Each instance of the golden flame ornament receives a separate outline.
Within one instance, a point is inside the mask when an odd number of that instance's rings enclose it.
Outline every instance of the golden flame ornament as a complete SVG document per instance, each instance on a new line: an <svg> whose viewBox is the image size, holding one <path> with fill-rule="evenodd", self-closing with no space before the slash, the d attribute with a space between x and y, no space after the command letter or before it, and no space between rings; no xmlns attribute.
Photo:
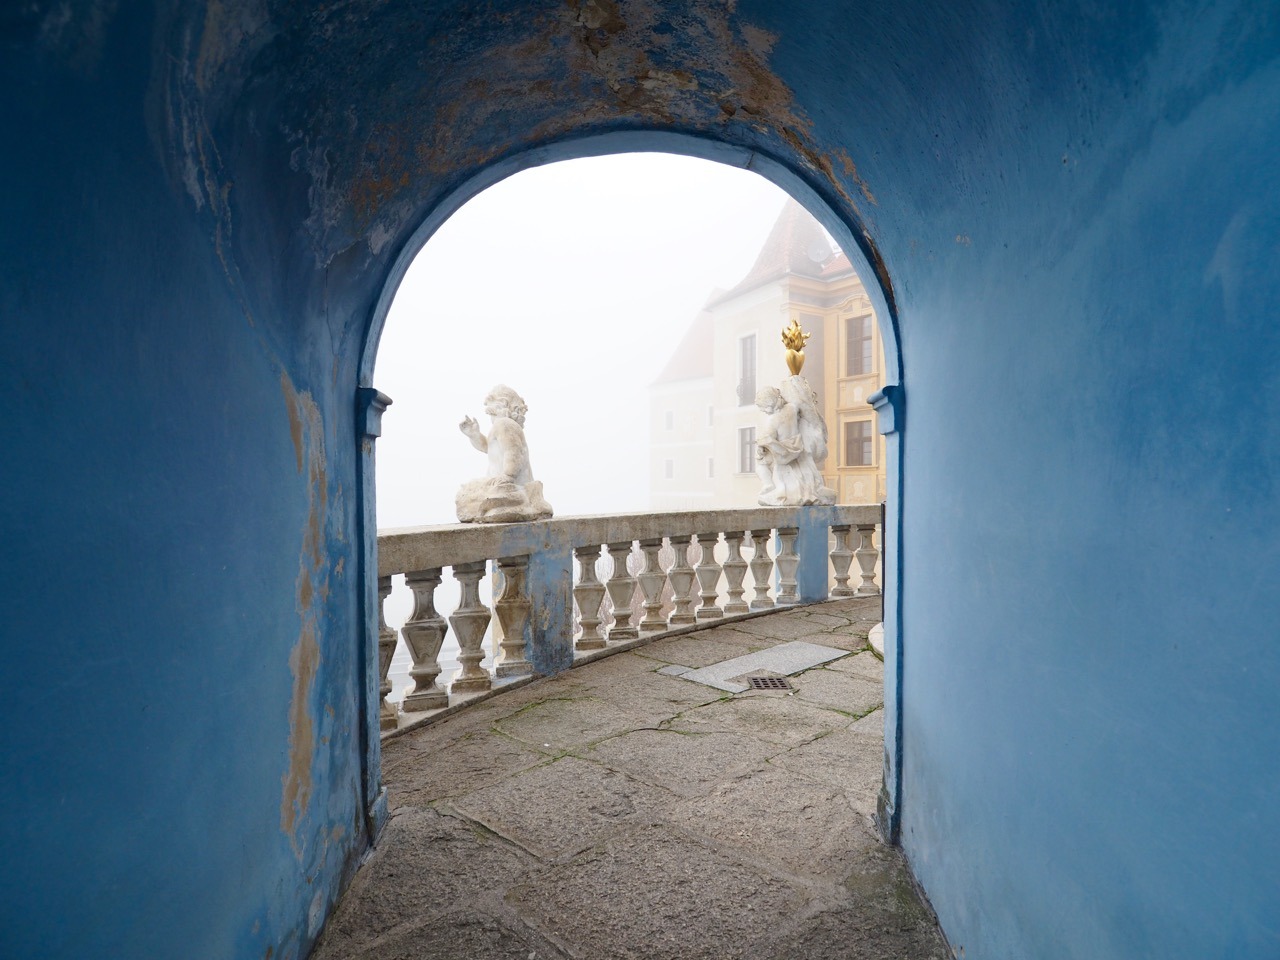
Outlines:
<svg viewBox="0 0 1280 960"><path fill-rule="evenodd" d="M799 376L805 360L804 348L811 334L803 331L796 319L792 318L790 325L782 330L781 335L782 342L786 348L786 363L793 376Z"/></svg>

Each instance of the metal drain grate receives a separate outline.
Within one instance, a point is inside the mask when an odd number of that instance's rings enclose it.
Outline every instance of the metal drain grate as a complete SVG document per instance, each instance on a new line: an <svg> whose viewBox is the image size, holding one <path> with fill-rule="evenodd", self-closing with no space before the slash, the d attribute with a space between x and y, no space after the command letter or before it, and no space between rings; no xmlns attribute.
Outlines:
<svg viewBox="0 0 1280 960"><path fill-rule="evenodd" d="M790 690L793 689L786 679L779 677L750 677L746 679L751 690Z"/></svg>

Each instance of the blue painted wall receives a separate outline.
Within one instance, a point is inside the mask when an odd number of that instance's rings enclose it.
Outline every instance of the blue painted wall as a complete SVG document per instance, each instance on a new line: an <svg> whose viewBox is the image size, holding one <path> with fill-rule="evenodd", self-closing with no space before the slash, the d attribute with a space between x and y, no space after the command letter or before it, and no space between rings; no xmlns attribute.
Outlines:
<svg viewBox="0 0 1280 960"><path fill-rule="evenodd" d="M168 174L152 114L160 109L152 48L155 12L133 9L97 18L83 5L69 23L6 19L0 63L0 330L0 545L0 626L5 664L0 673L0 931L0 955L10 958L296 957L310 939L366 835L358 742L362 677L354 501L354 350L342 365L324 313L244 281L230 247L266 239L220 236L206 195L200 203Z"/></svg>
<svg viewBox="0 0 1280 960"><path fill-rule="evenodd" d="M904 846L954 945L971 958L1273 957L1280 954L1280 766L1276 571L1280 566L1280 336L1280 14L1274 4L833 3L568 1L326 5L266 0L141 4L33 2L0 16L0 450L0 613L5 669L0 684L2 927L15 957L302 955L368 838L378 776L370 729L369 432L356 399L369 382L380 324L401 269L439 222L479 188L525 165L602 150L674 148L761 170L816 208L874 278L906 401L898 417L900 590L901 792L894 800Z"/></svg>

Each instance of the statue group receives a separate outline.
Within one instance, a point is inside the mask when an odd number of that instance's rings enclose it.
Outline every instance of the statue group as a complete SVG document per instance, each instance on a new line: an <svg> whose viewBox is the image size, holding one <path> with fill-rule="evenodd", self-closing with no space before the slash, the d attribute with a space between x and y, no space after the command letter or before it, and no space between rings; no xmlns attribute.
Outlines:
<svg viewBox="0 0 1280 960"><path fill-rule="evenodd" d="M836 491L824 485L820 465L826 460L828 438L826 425L821 413L817 398L805 377L794 374L783 381L780 388L764 387L757 393L756 404L766 417L761 433L757 438L757 473L763 484L757 501L765 506L831 504L835 502Z"/></svg>
<svg viewBox="0 0 1280 960"><path fill-rule="evenodd" d="M781 333L791 374L779 387L765 387L756 394L756 404L766 417L756 443L757 473L763 484L757 501L764 506L791 506L835 503L836 491L824 485L821 467L828 455L828 435L818 399L806 378L799 374L804 362L804 345L809 338L795 320ZM527 405L516 391L502 384L494 387L485 398L484 407L492 422L487 436L469 415L458 426L476 449L488 456L486 476L466 482L457 493L455 502L458 520L464 523L502 523L549 519L554 511L544 497L542 484L533 478L524 428Z"/></svg>
<svg viewBox="0 0 1280 960"><path fill-rule="evenodd" d="M488 468L485 476L465 483L458 492L455 503L459 522L502 523L546 519L553 515L553 507L544 499L542 483L533 479L524 427L527 405L517 392L501 383L492 389L484 400L484 411L492 419L488 435L483 434L474 418L467 416L459 423L459 428L477 450L488 455Z"/></svg>

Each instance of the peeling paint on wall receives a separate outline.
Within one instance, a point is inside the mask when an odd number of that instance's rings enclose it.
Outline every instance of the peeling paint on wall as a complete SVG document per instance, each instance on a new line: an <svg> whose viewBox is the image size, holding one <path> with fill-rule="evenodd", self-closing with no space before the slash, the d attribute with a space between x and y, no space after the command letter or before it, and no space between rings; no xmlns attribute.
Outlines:
<svg viewBox="0 0 1280 960"><path fill-rule="evenodd" d="M846 149L833 152L815 130L815 122L771 64L780 36L741 14L732 0L538 0L521 4L446 4L427 19L373 0L307 7L271 0L214 0L196 12L171 11L168 31L185 55L157 66L152 121L174 182L210 220L212 238L228 277L237 288L249 264L237 264L231 194L246 177L278 178L286 169L307 179L306 252L317 268L328 268L340 257L355 267L395 252L419 224L433 194L466 170L476 170L512 154L568 137L618 129L657 128L698 135L787 158L853 212L877 200ZM232 170L225 163L225 145L234 137L276 136L289 152L280 169ZM309 63L287 77L271 74L280 54L263 58L265 50L321 49L327 68L312 70ZM252 129L226 130L218 122L236 108ZM360 78L388 73L401 81L369 88Z"/></svg>
<svg viewBox="0 0 1280 960"><path fill-rule="evenodd" d="M146 112L150 138L172 182L189 196L197 209L206 213L216 253L233 288L242 296L241 278L230 247L234 224L231 209L231 197L235 181L213 132L220 115L235 108L250 62L274 36L265 0L210 0L202 11L192 6L162 17L156 33L166 35L181 55L158 59L153 65ZM246 304L244 309L252 324L252 312Z"/></svg>
<svg viewBox="0 0 1280 960"><path fill-rule="evenodd" d="M659 126L754 147L772 145L776 152L792 156L852 206L875 198L846 151L833 158L816 140L813 122L769 63L779 36L741 17L733 2L654 3L643 0L544 0L515 9L446 7L427 31L414 19L367 0L297 12L273 3L221 0L204 17L195 74L186 80L186 95L168 130L184 163L184 181L196 204L219 202L209 184L232 178L212 176L207 130L189 104L192 91L210 97L245 79L236 75L250 51L274 34L321 45L352 74L390 55L411 64L412 82L379 90L356 106L341 69L292 78L287 100L297 111L278 118L280 135L291 145L289 168L310 177L308 229L317 265L324 266L358 242L375 258L407 236L420 218L426 190L461 169L475 169L520 149L602 128ZM352 47L349 35L380 28L387 43Z"/></svg>
<svg viewBox="0 0 1280 960"><path fill-rule="evenodd" d="M264 0L208 0L193 76L196 87L203 93L208 92L222 70L251 56L268 38L269 19Z"/></svg>
<svg viewBox="0 0 1280 960"><path fill-rule="evenodd" d="M300 554L296 604L301 621L299 637L290 654L289 664L293 680L289 709L289 743L287 768L282 775L280 826L289 837L296 856L301 862L307 841L298 828L308 809L313 788L312 766L316 743L316 721L312 714L311 694L321 660L317 631L329 590L329 562L324 548L327 523L327 477L323 425L318 407L309 393L297 391L286 373L281 374L281 385L299 472L307 477L308 507Z"/></svg>

